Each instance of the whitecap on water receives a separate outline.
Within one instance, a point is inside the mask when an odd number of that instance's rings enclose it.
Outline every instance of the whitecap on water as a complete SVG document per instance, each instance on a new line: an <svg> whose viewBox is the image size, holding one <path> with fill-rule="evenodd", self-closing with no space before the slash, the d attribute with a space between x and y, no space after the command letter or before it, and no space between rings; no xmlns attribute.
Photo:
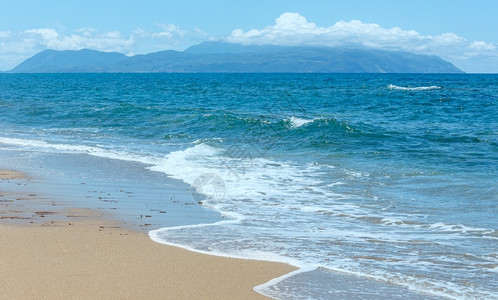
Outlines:
<svg viewBox="0 0 498 300"><path fill-rule="evenodd" d="M290 119L288 119L284 120L289 122L291 127L296 128L309 124L316 120L317 119L304 119L292 116Z"/></svg>
<svg viewBox="0 0 498 300"><path fill-rule="evenodd" d="M389 84L387 87L392 90L414 91L420 91L435 90L442 89L442 87L433 85L434 86L428 86L410 87L406 87Z"/></svg>

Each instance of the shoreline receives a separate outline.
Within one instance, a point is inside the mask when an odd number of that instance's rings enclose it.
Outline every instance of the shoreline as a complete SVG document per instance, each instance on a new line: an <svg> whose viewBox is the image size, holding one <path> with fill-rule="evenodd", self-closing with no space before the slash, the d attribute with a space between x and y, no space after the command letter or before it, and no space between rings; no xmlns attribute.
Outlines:
<svg viewBox="0 0 498 300"><path fill-rule="evenodd" d="M0 222L2 261L1 281L4 298L44 299L73 298L107 298L112 299L137 298L190 299L210 298L223 299L268 299L255 291L255 287L295 270L295 267L282 263L220 257L192 252L182 248L160 244L151 240L146 233L131 229L117 221L108 219L99 211L74 207L57 211L29 212L29 200L39 197L28 193L21 197L22 192L13 192L0 190L1 198ZM0 180L14 180L18 186L30 178L21 172L0 170ZM28 201L23 210L15 206L16 201ZM45 199L47 205L54 205L51 199ZM31 213L32 218L25 217Z"/></svg>

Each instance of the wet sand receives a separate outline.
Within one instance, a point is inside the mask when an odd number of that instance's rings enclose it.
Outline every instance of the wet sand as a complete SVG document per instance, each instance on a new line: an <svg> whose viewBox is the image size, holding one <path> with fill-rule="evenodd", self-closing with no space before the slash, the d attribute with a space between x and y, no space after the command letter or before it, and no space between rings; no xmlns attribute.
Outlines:
<svg viewBox="0 0 498 300"><path fill-rule="evenodd" d="M75 208L50 211L29 211L29 205L15 207L16 201L41 201L39 196L32 194L21 195L0 190L0 280L2 286L1 299L129 299L263 299L267 298L253 291L253 287L294 270L291 266L285 264L217 257L195 253L179 248L155 243L144 233L126 228L116 221L104 219L99 211ZM28 176L18 172L1 170L0 180L28 180ZM48 205L51 200L45 199Z"/></svg>

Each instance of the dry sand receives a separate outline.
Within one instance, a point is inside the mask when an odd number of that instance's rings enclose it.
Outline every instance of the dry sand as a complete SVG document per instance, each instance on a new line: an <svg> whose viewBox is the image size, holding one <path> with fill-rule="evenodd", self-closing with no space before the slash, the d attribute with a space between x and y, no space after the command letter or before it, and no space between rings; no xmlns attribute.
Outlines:
<svg viewBox="0 0 498 300"><path fill-rule="evenodd" d="M0 179L6 180L11 179L28 179L28 176L20 172L12 170L0 170Z"/></svg>
<svg viewBox="0 0 498 300"><path fill-rule="evenodd" d="M102 219L98 212L82 209L74 209L63 213L73 217L61 218L61 212L57 212L58 218L51 218L50 213L34 222L25 220L24 224L13 224L11 218L0 219L0 299L261 299L267 298L253 291L253 287L294 270L291 266L284 264L217 257L195 253L183 249L155 243L144 233L134 231L121 227L119 223ZM21 173L13 171L0 171L0 180L12 179L23 180L28 178ZM9 195L4 191L0 191L3 195ZM0 212L5 209L0 206Z"/></svg>

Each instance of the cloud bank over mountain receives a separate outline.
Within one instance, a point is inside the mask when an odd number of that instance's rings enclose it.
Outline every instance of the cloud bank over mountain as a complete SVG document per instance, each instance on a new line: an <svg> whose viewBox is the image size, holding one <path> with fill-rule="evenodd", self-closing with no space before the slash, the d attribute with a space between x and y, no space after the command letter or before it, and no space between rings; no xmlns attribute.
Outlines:
<svg viewBox="0 0 498 300"><path fill-rule="evenodd" d="M153 32L138 28L127 34L117 31L100 32L94 28L82 28L68 33L63 30L51 28L31 28L20 32L0 31L0 70L8 70L27 58L45 49L66 50L92 49L107 52L119 52L128 55L141 54L168 49L183 50L190 46L206 40L216 40L247 45L294 45L370 47L379 49L408 51L413 53L437 55L468 72L498 72L498 45L481 41L469 41L453 33L445 33L438 35L422 35L413 30L405 30L398 27L386 28L374 23L364 23L358 20L346 21L339 21L328 27L321 27L310 21L300 14L287 12L278 17L273 24L260 29L243 30L236 29L226 36L213 37L197 28L187 30L173 24L156 23L157 30Z"/></svg>
<svg viewBox="0 0 498 300"><path fill-rule="evenodd" d="M419 55L406 52L381 50L375 50L371 48L355 49L321 46L244 45L222 42L204 42L189 48L182 52L167 50L148 54L129 57L122 54L109 52L100 52L93 50L67 50L63 51L45 50L26 60L10 72L17 73L132 73L136 72L145 73L157 72L162 73L462 73L458 68L436 56L428 55Z"/></svg>
<svg viewBox="0 0 498 300"><path fill-rule="evenodd" d="M90 28L83 28L68 36L60 34L54 29L50 28L40 28L38 29L32 29L24 31L24 43L29 46L38 47L44 47L55 50L72 50L85 48L100 49L108 51L120 51L134 45L134 38L130 37L126 38L118 31L107 32L102 34L98 33L96 29Z"/></svg>
<svg viewBox="0 0 498 300"><path fill-rule="evenodd" d="M423 54L433 54L461 65L466 60L478 57L486 57L498 61L498 46L484 41L469 41L453 33L446 33L435 36L428 35L424 36L413 30L404 30L398 27L390 28L384 28L377 24L369 23L364 23L358 20L347 21L340 21L329 27L320 27L309 21L298 13L283 13L273 24L262 29L254 29L247 31L236 29L226 38L227 42L246 44L296 45L345 46L362 46L390 50L400 50Z"/></svg>
<svg viewBox="0 0 498 300"><path fill-rule="evenodd" d="M52 28L38 28L28 29L21 32L0 31L0 70L7 70L12 68L24 60L37 53L46 49L57 50L72 50L91 49L106 52L119 52L128 55L141 54L168 49L186 48L209 38L208 36L199 29L189 30L185 30L173 24L168 24L156 23L158 30L153 32L146 31L140 28L133 31L127 36L119 31L100 32L94 28L80 28L68 34Z"/></svg>

